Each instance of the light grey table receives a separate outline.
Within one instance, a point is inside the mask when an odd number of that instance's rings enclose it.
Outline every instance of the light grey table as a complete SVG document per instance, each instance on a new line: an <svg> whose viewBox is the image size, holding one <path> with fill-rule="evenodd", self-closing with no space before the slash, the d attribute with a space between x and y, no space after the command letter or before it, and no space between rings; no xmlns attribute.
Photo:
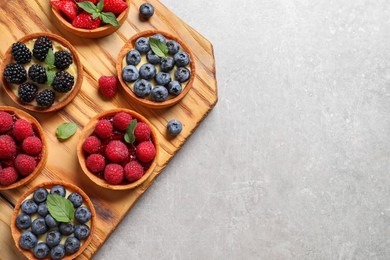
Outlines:
<svg viewBox="0 0 390 260"><path fill-rule="evenodd" d="M219 103L147 192L139 201L98 253L96 259L346 259L390 259L390 15L390 1L342 0L252 0L244 1L222 0L198 0L192 1L162 0L169 8L213 43L215 50L219 91Z"/></svg>

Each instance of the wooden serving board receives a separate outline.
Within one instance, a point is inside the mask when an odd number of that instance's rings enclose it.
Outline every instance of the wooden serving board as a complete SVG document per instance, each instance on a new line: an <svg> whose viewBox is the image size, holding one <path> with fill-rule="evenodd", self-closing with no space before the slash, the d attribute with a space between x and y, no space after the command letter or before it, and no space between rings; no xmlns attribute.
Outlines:
<svg viewBox="0 0 390 260"><path fill-rule="evenodd" d="M32 113L43 126L48 142L49 155L45 169L36 179L25 187L10 191L0 191L0 259L24 259L17 250L12 239L9 226L13 207L19 197L29 188L47 180L60 179L70 182L82 188L90 197L93 202L97 212L97 228L91 244L78 259L90 259L114 230L122 219L141 196L145 192L168 163L214 106L217 101L217 88L213 50L212 44L180 19L157 0L147 1L155 6L156 12L149 22L141 21L138 17L138 7L146 1L136 0L132 1L129 14L126 22L117 32L105 38L94 40L80 38L67 32L54 20L48 0L0 0L0 58L3 58L4 53L13 42L27 34L43 31L49 31L60 35L69 40L75 47L80 55L85 72L85 76L81 91L71 104L61 111L47 114ZM137 105L129 101L121 90L114 99L105 99L98 93L97 80L102 75L116 75L115 66L117 55L124 44L134 33L150 29L163 30L179 37L191 48L195 57L197 72L193 87L186 97L178 104L170 108L159 110L154 110ZM83 173L77 159L76 148L81 128L86 125L90 118L103 111L117 107L123 107L135 110L149 119L158 131L159 138L161 142L160 151L156 169L147 181L136 189L128 191L116 191L106 190L93 184ZM79 126L79 131L68 141L60 142L56 139L55 130L59 124L74 120ZM183 124L184 128L181 134L175 138L170 138L166 133L166 123L172 119L179 119ZM0 94L0 105L7 105L16 106L5 94L2 88Z"/></svg>

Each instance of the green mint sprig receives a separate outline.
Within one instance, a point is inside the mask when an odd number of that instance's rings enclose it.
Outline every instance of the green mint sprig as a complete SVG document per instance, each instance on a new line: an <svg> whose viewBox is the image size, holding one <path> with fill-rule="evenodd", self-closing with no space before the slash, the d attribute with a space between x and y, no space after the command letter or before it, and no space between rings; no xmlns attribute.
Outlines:
<svg viewBox="0 0 390 260"><path fill-rule="evenodd" d="M84 2L76 2L77 5L85 11L90 14L91 14L93 19L95 19L99 17L104 23L113 25L114 26L120 26L119 22L117 20L115 15L111 12L102 12L104 5L104 0L100 0L98 4L94 5L93 3L88 1Z"/></svg>
<svg viewBox="0 0 390 260"><path fill-rule="evenodd" d="M55 58L54 53L52 48L50 48L46 57L44 61L46 65L47 65L46 70L47 81L49 85L51 85L56 75L56 71L54 69L57 67L53 64L55 63Z"/></svg>
<svg viewBox="0 0 390 260"><path fill-rule="evenodd" d="M149 40L149 41L151 48L155 54L162 58L166 57L166 56L168 53L168 48L166 44L161 41L161 40L150 37Z"/></svg>
<svg viewBox="0 0 390 260"><path fill-rule="evenodd" d="M133 144L135 142L135 138L134 131L137 124L137 120L135 119L134 118L128 126L127 125L126 133L124 137L125 141L128 143Z"/></svg>
<svg viewBox="0 0 390 260"><path fill-rule="evenodd" d="M75 211L74 204L73 206L72 202L65 198L59 195L53 194L49 194L47 197L47 201L48 211L57 222L69 222L73 219Z"/></svg>
<svg viewBox="0 0 390 260"><path fill-rule="evenodd" d="M77 124L76 124L72 122L68 123L64 123L59 126L56 130L56 134L57 138L61 141L64 141L68 139L76 133L77 129Z"/></svg>

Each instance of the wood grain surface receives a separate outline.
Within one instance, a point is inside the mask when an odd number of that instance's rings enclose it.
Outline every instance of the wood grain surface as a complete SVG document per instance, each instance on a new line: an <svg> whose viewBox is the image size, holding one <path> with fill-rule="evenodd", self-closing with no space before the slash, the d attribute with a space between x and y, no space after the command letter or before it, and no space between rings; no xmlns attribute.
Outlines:
<svg viewBox="0 0 390 260"><path fill-rule="evenodd" d="M176 16L157 0L148 1L156 8L155 15L147 22L141 21L138 17L138 8L144 1L138 0L132 1L130 10L127 20L119 30L113 34L104 38L94 40L77 37L64 30L53 17L48 0L12 0L10 1L0 1L0 58L2 58L9 46L18 39L28 34L37 32L48 31L61 35L73 44L80 56L81 61L84 66L85 76L82 88L78 95L67 107L60 111L46 114L31 113L42 124L48 143L49 156L46 166L42 173L32 182L22 188L0 192L0 259L24 259L14 245L9 228L13 207L18 198L28 189L44 181L59 179L72 183L82 188L90 197L97 211L97 229L90 245L77 259L90 259L113 231L122 219L140 197L150 186L155 178L159 175L170 160L181 147L217 102L217 87L215 73L215 65L212 44ZM186 97L179 103L171 108L155 110L132 103L121 89L115 99L105 99L97 91L97 81L100 76L116 74L115 64L119 51L128 39L134 34L141 31L151 29L162 30L181 38L191 49L195 57L197 72L193 87ZM125 107L136 111L148 118L157 130L160 141L160 154L155 170L143 184L134 190L126 191L105 190L91 182L83 173L77 159L76 147L81 130L88 122L90 118L98 113L117 107ZM65 121L75 121L79 126L79 131L72 138L65 142L59 142L55 136L56 127ZM181 134L175 138L168 137L166 130L166 123L172 119L179 119L183 124L184 128ZM0 105L7 105L16 106L1 89L0 94Z"/></svg>

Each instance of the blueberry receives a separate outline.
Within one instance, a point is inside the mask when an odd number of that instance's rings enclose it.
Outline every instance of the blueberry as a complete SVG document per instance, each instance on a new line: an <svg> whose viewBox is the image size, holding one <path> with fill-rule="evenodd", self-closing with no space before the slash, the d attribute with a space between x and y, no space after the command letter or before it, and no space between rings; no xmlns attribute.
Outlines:
<svg viewBox="0 0 390 260"><path fill-rule="evenodd" d="M31 225L31 230L36 236L41 235L47 232L48 228L45 222L45 219L43 218L38 218L34 220Z"/></svg>
<svg viewBox="0 0 390 260"><path fill-rule="evenodd" d="M160 66L162 71L165 72L169 72L173 69L174 65L174 59L171 57L165 57L161 59L161 61Z"/></svg>
<svg viewBox="0 0 390 260"><path fill-rule="evenodd" d="M171 80L171 77L169 73L162 72L158 72L155 78L155 79L158 85L160 85L164 86L168 84Z"/></svg>
<svg viewBox="0 0 390 260"><path fill-rule="evenodd" d="M68 200L70 200L76 208L82 205L83 201L83 199L81 195L77 193L72 193L68 196Z"/></svg>
<svg viewBox="0 0 390 260"><path fill-rule="evenodd" d="M180 121L176 120L172 120L168 122L167 127L169 134L173 136L177 136L182 130L182 125Z"/></svg>
<svg viewBox="0 0 390 260"><path fill-rule="evenodd" d="M131 65L135 66L138 65L141 60L141 56L139 51L137 50L132 50L128 52L126 56L126 61L127 65Z"/></svg>
<svg viewBox="0 0 390 260"><path fill-rule="evenodd" d="M134 85L134 92L137 97L139 97L143 98L151 94L152 85L149 81L142 79L137 81L136 81Z"/></svg>
<svg viewBox="0 0 390 260"><path fill-rule="evenodd" d="M181 84L177 81L171 81L168 85L167 87L169 94L176 96L177 96L182 92L182 88Z"/></svg>
<svg viewBox="0 0 390 260"><path fill-rule="evenodd" d="M23 212L29 215L36 213L38 209L38 206L33 200L29 199L24 201L23 202L21 206Z"/></svg>
<svg viewBox="0 0 390 260"><path fill-rule="evenodd" d="M138 69L135 66L131 65L127 65L129 66L124 67L122 72L122 76L125 81L128 82L132 82L136 81L139 77L139 73Z"/></svg>
<svg viewBox="0 0 390 260"><path fill-rule="evenodd" d="M38 211L37 211L40 216L45 217L48 213L47 203L45 202L43 202L39 204L38 207Z"/></svg>
<svg viewBox="0 0 390 260"><path fill-rule="evenodd" d="M150 50L147 54L147 58L148 62L154 65L156 65L160 63L161 62L161 58L152 51L154 50Z"/></svg>
<svg viewBox="0 0 390 260"><path fill-rule="evenodd" d="M53 228L58 226L58 222L49 214L45 216L45 222L48 227Z"/></svg>
<svg viewBox="0 0 390 260"><path fill-rule="evenodd" d="M139 10L141 17L143 17L145 19L149 19L154 13L154 8L151 4L147 3L145 3L140 6Z"/></svg>
<svg viewBox="0 0 390 260"><path fill-rule="evenodd" d="M165 101L168 97L168 90L163 86L157 86L153 88L151 93L152 95L153 100L157 102L161 102Z"/></svg>
<svg viewBox="0 0 390 260"><path fill-rule="evenodd" d="M174 55L174 59L175 63L178 67L183 67L188 65L190 61L189 55L185 52L181 51Z"/></svg>
<svg viewBox="0 0 390 260"><path fill-rule="evenodd" d="M191 73L187 68L184 67L180 67L175 71L174 75L177 81L181 83L188 81L190 77Z"/></svg>
<svg viewBox="0 0 390 260"><path fill-rule="evenodd" d="M83 240L90 236L90 230L88 226L84 224L80 224L82 225L76 225L74 233L74 236L80 240Z"/></svg>
<svg viewBox="0 0 390 260"><path fill-rule="evenodd" d="M33 195L33 199L35 202L39 204L40 203L46 200L47 198L48 192L47 190L43 188L40 188L36 190Z"/></svg>
<svg viewBox="0 0 390 260"><path fill-rule="evenodd" d="M60 231L62 235L66 235L67 236L73 233L74 231L74 224L72 222L69 222L65 223L60 223L59 227L59 231Z"/></svg>
<svg viewBox="0 0 390 260"><path fill-rule="evenodd" d="M158 40L159 40L164 43L166 44L166 42L167 42L165 37L161 34L156 34L150 37Z"/></svg>
<svg viewBox="0 0 390 260"><path fill-rule="evenodd" d="M173 40L171 40L166 43L166 44L168 48L168 53L172 55L176 54L180 49L181 46L180 45L177 41Z"/></svg>
<svg viewBox="0 0 390 260"><path fill-rule="evenodd" d="M60 244L55 247L51 249L50 253L51 259L56 260L62 259L65 255L65 248L64 246Z"/></svg>
<svg viewBox="0 0 390 260"><path fill-rule="evenodd" d="M64 245L65 247L66 254L72 254L76 252L80 249L80 242L77 238L73 237L68 237L66 240Z"/></svg>
<svg viewBox="0 0 390 260"><path fill-rule="evenodd" d="M20 229L26 229L30 227L31 225L31 219L29 215L22 213L16 218L16 226Z"/></svg>
<svg viewBox="0 0 390 260"><path fill-rule="evenodd" d="M141 37L136 40L135 45L136 49L141 53L147 53L150 49L149 41L148 39L144 37Z"/></svg>
<svg viewBox="0 0 390 260"><path fill-rule="evenodd" d="M19 244L23 249L27 249L27 250L31 249L35 247L37 243L37 238L32 232L28 231L24 233L23 233L20 238L19 240Z"/></svg>
<svg viewBox="0 0 390 260"><path fill-rule="evenodd" d="M74 215L75 219L81 224L85 223L91 219L91 213L89 209L83 206L77 208Z"/></svg>
<svg viewBox="0 0 390 260"><path fill-rule="evenodd" d="M46 236L46 242L49 247L52 248L60 244L62 237L61 233L57 230L51 230L53 231L49 231Z"/></svg>
<svg viewBox="0 0 390 260"><path fill-rule="evenodd" d="M64 197L65 197L66 193L65 188L63 186L59 185L55 185L50 191L50 194L55 195L53 194L58 195Z"/></svg>
<svg viewBox="0 0 390 260"><path fill-rule="evenodd" d="M141 66L139 72L141 78L144 79L149 80L154 78L156 74L156 68L152 64L146 63Z"/></svg>
<svg viewBox="0 0 390 260"><path fill-rule="evenodd" d="M45 258L49 255L50 251L49 247L46 244L42 242L39 242L34 248L34 256L39 259L41 259Z"/></svg>

